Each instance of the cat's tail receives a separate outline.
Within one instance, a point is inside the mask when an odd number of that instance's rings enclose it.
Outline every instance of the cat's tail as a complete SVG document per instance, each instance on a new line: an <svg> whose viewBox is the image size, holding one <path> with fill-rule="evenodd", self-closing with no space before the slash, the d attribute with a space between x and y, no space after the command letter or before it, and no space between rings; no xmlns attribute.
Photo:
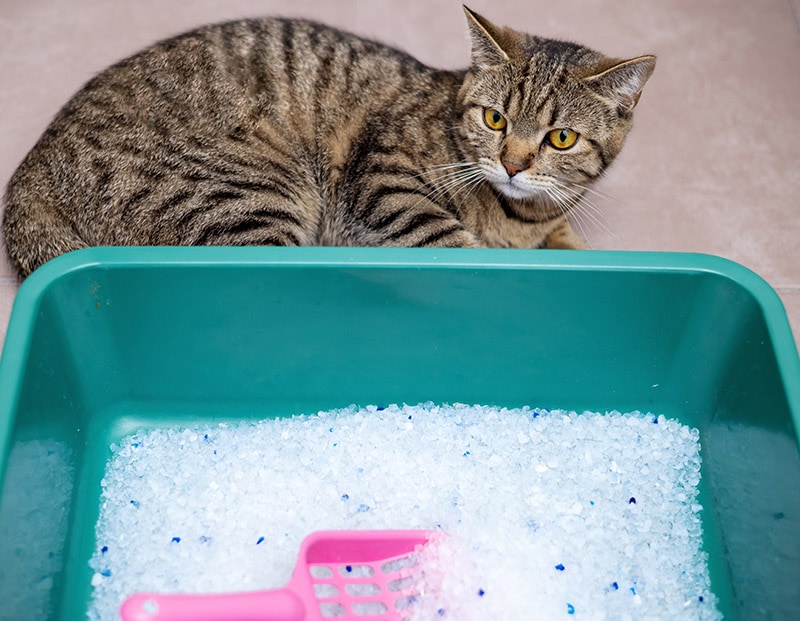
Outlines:
<svg viewBox="0 0 800 621"><path fill-rule="evenodd" d="M70 221L36 191L35 184L26 183L16 175L9 183L4 199L4 210L2 227L7 255L22 278L26 277L34 270L49 260L67 252L88 246L75 229Z"/></svg>

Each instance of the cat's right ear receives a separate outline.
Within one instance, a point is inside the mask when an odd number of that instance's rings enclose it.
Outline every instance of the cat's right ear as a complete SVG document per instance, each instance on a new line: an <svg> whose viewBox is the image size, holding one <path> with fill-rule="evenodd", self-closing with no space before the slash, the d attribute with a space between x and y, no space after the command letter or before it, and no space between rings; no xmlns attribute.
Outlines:
<svg viewBox="0 0 800 621"><path fill-rule="evenodd" d="M584 78L584 82L595 90L600 96L616 103L620 110L627 114L631 113L638 102L645 84L654 71L656 63L656 56L648 55L628 60L619 62L595 75Z"/></svg>
<svg viewBox="0 0 800 621"><path fill-rule="evenodd" d="M472 43L472 62L474 66L485 68L502 64L509 61L509 56L498 41L502 38L502 32L489 21L463 5L467 18L470 36Z"/></svg>

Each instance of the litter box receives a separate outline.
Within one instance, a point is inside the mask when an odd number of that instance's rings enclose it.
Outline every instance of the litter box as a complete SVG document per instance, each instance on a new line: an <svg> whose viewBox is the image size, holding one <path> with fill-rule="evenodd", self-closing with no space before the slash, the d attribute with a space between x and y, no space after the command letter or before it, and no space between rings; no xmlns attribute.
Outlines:
<svg viewBox="0 0 800 621"><path fill-rule="evenodd" d="M0 565L0 598L24 607L24 619L85 619L91 595L92 557L102 477L112 443L140 428L284 416L360 404L442 402L602 411L649 411L700 429L703 461L700 501L712 586L726 619L797 619L800 608L800 467L797 430L800 425L800 360L780 299L764 281L744 267L716 257L686 254L554 251L305 248L118 248L82 250L53 260L24 282L15 303L0 367L0 467L5 467L0 530L6 540ZM38 451L48 463L9 458L16 449ZM2 607L0 619L19 619L12 607ZM24 516L14 508L41 497Z"/></svg>

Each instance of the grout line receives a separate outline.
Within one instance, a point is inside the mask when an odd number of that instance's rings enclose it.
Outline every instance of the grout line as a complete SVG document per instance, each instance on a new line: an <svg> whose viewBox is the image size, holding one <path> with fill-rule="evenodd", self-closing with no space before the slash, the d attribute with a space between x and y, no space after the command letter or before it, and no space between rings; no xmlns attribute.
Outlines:
<svg viewBox="0 0 800 621"><path fill-rule="evenodd" d="M793 19L798 34L800 34L800 19L798 16L794 0L787 0Z"/></svg>
<svg viewBox="0 0 800 621"><path fill-rule="evenodd" d="M780 295L795 295L800 294L800 286L777 286L773 289Z"/></svg>

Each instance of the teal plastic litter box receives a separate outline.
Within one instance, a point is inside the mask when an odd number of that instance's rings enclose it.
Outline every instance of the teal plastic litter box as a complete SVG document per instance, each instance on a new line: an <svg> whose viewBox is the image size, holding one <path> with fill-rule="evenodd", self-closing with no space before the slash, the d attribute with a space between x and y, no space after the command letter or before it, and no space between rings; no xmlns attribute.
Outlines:
<svg viewBox="0 0 800 621"><path fill-rule="evenodd" d="M91 594L89 560L93 552L102 476L112 443L137 429L223 419L240 420L314 412L355 404L453 402L584 410L652 411L700 429L703 457L701 495L705 551L709 554L712 585L726 619L800 619L800 463L797 430L800 423L800 360L780 299L761 278L738 264L705 255L609 252L316 248L116 248L82 250L51 261L23 283L15 303L0 366L0 467L5 469L0 529L6 539L0 571L0 597L31 602L28 618L85 619ZM66 465L63 473L28 472L8 459L13 447L30 445L62 447ZM34 492L51 500L29 519L15 514L10 499ZM33 517L47 527L31 533Z"/></svg>

